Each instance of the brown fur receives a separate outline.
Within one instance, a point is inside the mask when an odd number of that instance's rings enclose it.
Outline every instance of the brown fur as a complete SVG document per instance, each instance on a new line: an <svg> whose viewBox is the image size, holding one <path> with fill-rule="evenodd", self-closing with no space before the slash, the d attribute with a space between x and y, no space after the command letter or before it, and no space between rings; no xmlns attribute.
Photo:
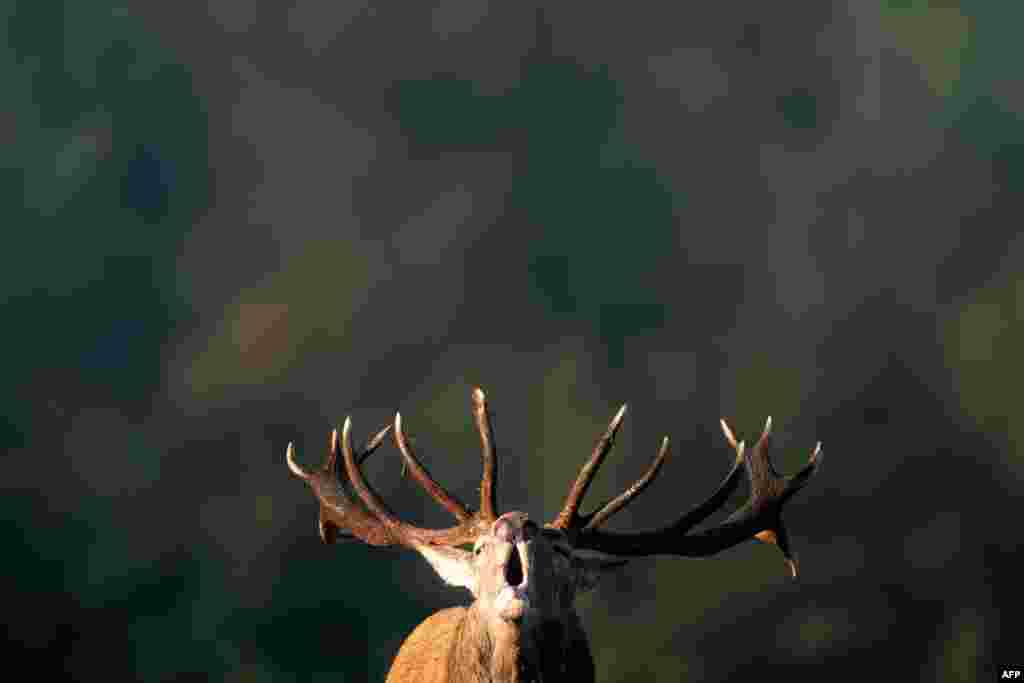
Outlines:
<svg viewBox="0 0 1024 683"><path fill-rule="evenodd" d="M452 607L436 612L416 627L403 643L394 661L387 677L386 683L401 683L415 681L422 683L447 683L448 656L451 645L467 611L466 607Z"/></svg>
<svg viewBox="0 0 1024 683"><path fill-rule="evenodd" d="M387 678L387 683L539 683L564 680L576 683L593 683L595 677L592 658L584 631L575 612L569 610L564 622L550 621L535 625L505 624L489 631L482 616L471 606L450 608L435 613L413 630L400 648Z"/></svg>

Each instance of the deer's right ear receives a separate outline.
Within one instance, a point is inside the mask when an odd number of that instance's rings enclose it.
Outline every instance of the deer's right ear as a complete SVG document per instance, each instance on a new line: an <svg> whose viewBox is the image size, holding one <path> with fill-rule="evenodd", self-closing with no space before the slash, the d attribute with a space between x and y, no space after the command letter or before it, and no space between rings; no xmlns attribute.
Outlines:
<svg viewBox="0 0 1024 683"><path fill-rule="evenodd" d="M465 588L476 596L477 574L472 553L458 548L443 546L418 545L416 549L431 565L435 571L447 584Z"/></svg>

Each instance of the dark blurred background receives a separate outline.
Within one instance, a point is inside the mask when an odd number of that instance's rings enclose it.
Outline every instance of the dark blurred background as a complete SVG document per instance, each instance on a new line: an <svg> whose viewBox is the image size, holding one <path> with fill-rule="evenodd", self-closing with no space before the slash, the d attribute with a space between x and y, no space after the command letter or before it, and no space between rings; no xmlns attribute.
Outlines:
<svg viewBox="0 0 1024 683"><path fill-rule="evenodd" d="M649 528L702 498L719 482L731 456L716 423L724 415L748 441L774 416L779 469L795 471L821 439L825 468L787 510L804 576L792 583L775 548L749 543L709 560L640 559L579 601L602 681L796 679L988 680L993 663L1020 661L1018 581L1024 570L1015 500L1024 472L1019 350L1024 342L1024 244L1019 238L1024 180L1023 4L968 0L855 0L815 3L565 3L544 12L531 2L186 2L26 0L0 3L2 287L3 594L8 667L81 680L380 681L405 634L433 610L466 600L409 552L319 544L315 502L283 464L289 440L307 467L323 458L330 429L352 414L358 441L402 411L420 452L438 478L470 502L479 480L479 452L468 409L473 384L488 390L501 457L502 506L550 519L597 435L622 401L631 405L624 432L590 496L593 504L637 478L667 432L675 453L657 483L613 526ZM376 486L405 517L436 526L449 520L402 475L391 443L366 466Z"/></svg>

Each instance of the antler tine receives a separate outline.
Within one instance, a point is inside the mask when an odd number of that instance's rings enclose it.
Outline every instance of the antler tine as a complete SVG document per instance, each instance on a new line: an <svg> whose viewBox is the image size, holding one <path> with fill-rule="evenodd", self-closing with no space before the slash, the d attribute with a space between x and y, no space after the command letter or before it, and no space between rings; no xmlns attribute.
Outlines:
<svg viewBox="0 0 1024 683"><path fill-rule="evenodd" d="M357 463L361 465L366 459L376 451L387 434L391 429L391 425L387 425L371 438L366 444L358 456ZM286 461L289 468L296 477L308 481L313 475L305 471L296 461L294 443L289 442L286 452ZM329 438L329 445L328 456L320 468L324 471L331 471L336 463L338 436L337 430L333 429Z"/></svg>
<svg viewBox="0 0 1024 683"><path fill-rule="evenodd" d="M391 430L392 425L387 425L377 432L366 444L357 459L357 463L361 465L366 459L376 451L383 441L386 436Z"/></svg>
<svg viewBox="0 0 1024 683"><path fill-rule="evenodd" d="M343 457L347 475L353 487L361 500L375 517L386 527L392 530L403 528L403 524L369 485L355 461L351 440L351 419L346 417L342 430L341 440Z"/></svg>
<svg viewBox="0 0 1024 683"><path fill-rule="evenodd" d="M295 451L293 442L289 442L286 452L286 461L289 468L294 475L299 478L306 481L310 479L311 475L306 472L295 460Z"/></svg>
<svg viewBox="0 0 1024 683"><path fill-rule="evenodd" d="M318 528L322 541L326 544L332 544L340 540L347 542L358 540L359 536L341 529L331 521L331 508L322 503L320 511ZM391 425L387 425L371 438L367 442L357 457L357 463L360 465L378 449L384 438L391 429ZM332 430L328 460L323 473L334 475L337 449L337 430ZM337 489L348 491L350 487L346 479L334 479L338 484ZM356 506L346 492L345 498L349 506Z"/></svg>
<svg viewBox="0 0 1024 683"><path fill-rule="evenodd" d="M357 538L374 546L401 545L412 547L418 545L458 545L474 542L484 528L475 517L468 518L457 526L445 529L428 529L406 524L396 517L373 490L363 476L359 464L380 445L390 428L384 428L371 439L357 460L351 442L351 420L346 417L340 439L347 482L340 481L335 472L335 467L338 439L337 431L332 432L329 455L323 466L309 473L296 463L294 446L290 444L285 457L290 470L309 484L320 504L320 535L327 544L341 536L347 539ZM346 483L354 489L365 508L352 499L347 490Z"/></svg>
<svg viewBox="0 0 1024 683"><path fill-rule="evenodd" d="M484 519L492 522L497 519L497 490L498 486L497 463L497 456L484 391L479 387L475 387L472 392L472 411L481 442L482 451L483 469L480 492L480 513Z"/></svg>
<svg viewBox="0 0 1024 683"><path fill-rule="evenodd" d="M762 433L755 445L755 455L759 455L762 451L766 457L754 457L746 460L748 468L759 468L758 472L751 471L750 474L752 480L757 477L764 479L777 478L777 474L767 454L771 446L772 436L772 419L769 415L766 420Z"/></svg>
<svg viewBox="0 0 1024 683"><path fill-rule="evenodd" d="M335 469L338 439L337 430L333 430L329 442L328 456L320 467L308 472L297 463L294 444L290 443L286 452L286 460L290 470L309 485L320 504L319 527L320 536L324 543L333 543L341 537L347 540L358 538L371 545L393 545L396 541L380 522L352 500L344 484L338 480ZM387 429L371 440L360 457L360 461L364 460L378 447Z"/></svg>
<svg viewBox="0 0 1024 683"><path fill-rule="evenodd" d="M796 559L791 551L787 532L781 516L783 505L794 493L804 487L821 463L820 442L806 466L798 473L790 477L780 477L775 471L768 454L771 438L771 421L769 417L758 443L748 452L743 442L735 443L735 438L725 421L721 423L727 440L735 446L736 460L720 486L708 499L670 524L657 530L637 533L617 533L588 528L581 530L577 542L578 547L621 556L640 556L667 554L693 557L710 555L752 538L776 545L782 551L789 571L795 577L798 570ZM687 532L721 506L738 486L740 473L745 470L750 478L751 491L749 500L720 524L699 532Z"/></svg>
<svg viewBox="0 0 1024 683"><path fill-rule="evenodd" d="M447 509L460 522L464 522L470 519L471 515L464 505L441 486L429 473L416 457L410 445L407 440L402 427L402 419L400 413L396 413L394 423L394 435L395 441L406 464L411 471L413 477L427 492L434 499Z"/></svg>
<svg viewBox="0 0 1024 683"><path fill-rule="evenodd" d="M596 512L589 516L589 520L584 527L585 530L598 528L608 521L612 516L623 509L654 481L662 466L669 452L669 437L665 435L658 453L651 465L640 479L618 496L605 504Z"/></svg>
<svg viewBox="0 0 1024 683"><path fill-rule="evenodd" d="M568 494L562 509L550 526L554 528L563 529L576 528L579 524L578 509L585 495L604 459L614 445L614 440L628 406L624 404L615 415L607 428L595 445L591 457L582 467Z"/></svg>
<svg viewBox="0 0 1024 683"><path fill-rule="evenodd" d="M385 527L398 527L401 523L388 508L385 504L369 486L365 480L360 469L355 461L351 440L351 417L346 417L342 430L341 440L344 465L349 480L362 501L373 515L379 519Z"/></svg>
<svg viewBox="0 0 1024 683"><path fill-rule="evenodd" d="M338 435L337 430L333 429L329 438L328 449L328 455L320 467L320 471L325 472L331 472L336 464L337 453ZM308 481L315 475L305 471L295 460L295 453L294 444L290 442L286 452L286 459L290 470L298 477L304 480ZM367 445L360 457L359 463L362 463L376 448L378 444L371 441Z"/></svg>
<svg viewBox="0 0 1024 683"><path fill-rule="evenodd" d="M824 458L821 442L818 442L809 459L807 464L797 473L785 479L785 487L783 493L784 498L787 499L807 485L810 479L817 471L820 468Z"/></svg>

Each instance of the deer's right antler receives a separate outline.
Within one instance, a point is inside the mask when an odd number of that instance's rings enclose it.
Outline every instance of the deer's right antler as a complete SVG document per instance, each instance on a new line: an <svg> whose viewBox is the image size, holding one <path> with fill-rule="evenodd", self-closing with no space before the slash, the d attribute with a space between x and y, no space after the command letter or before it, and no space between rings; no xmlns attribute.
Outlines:
<svg viewBox="0 0 1024 683"><path fill-rule="evenodd" d="M473 543L482 534L486 533L496 518L496 452L484 393L478 388L472 393L473 415L481 438L483 466L480 510L473 512L435 480L415 455L403 431L401 413L396 413L393 432L396 444L411 475L431 497L451 513L459 523L446 529L430 529L409 524L399 519L373 489L361 471L361 463L378 448L391 426L383 428L369 441L357 458L351 443L351 420L347 417L342 428L341 441L345 478L339 478L337 463L338 432L334 430L331 436L328 457L320 468L307 473L295 460L295 449L290 443L285 456L290 470L309 485L320 504L320 534L325 543L357 539L374 546L398 545L408 547L423 545L454 546ZM359 500L352 499L353 488Z"/></svg>

